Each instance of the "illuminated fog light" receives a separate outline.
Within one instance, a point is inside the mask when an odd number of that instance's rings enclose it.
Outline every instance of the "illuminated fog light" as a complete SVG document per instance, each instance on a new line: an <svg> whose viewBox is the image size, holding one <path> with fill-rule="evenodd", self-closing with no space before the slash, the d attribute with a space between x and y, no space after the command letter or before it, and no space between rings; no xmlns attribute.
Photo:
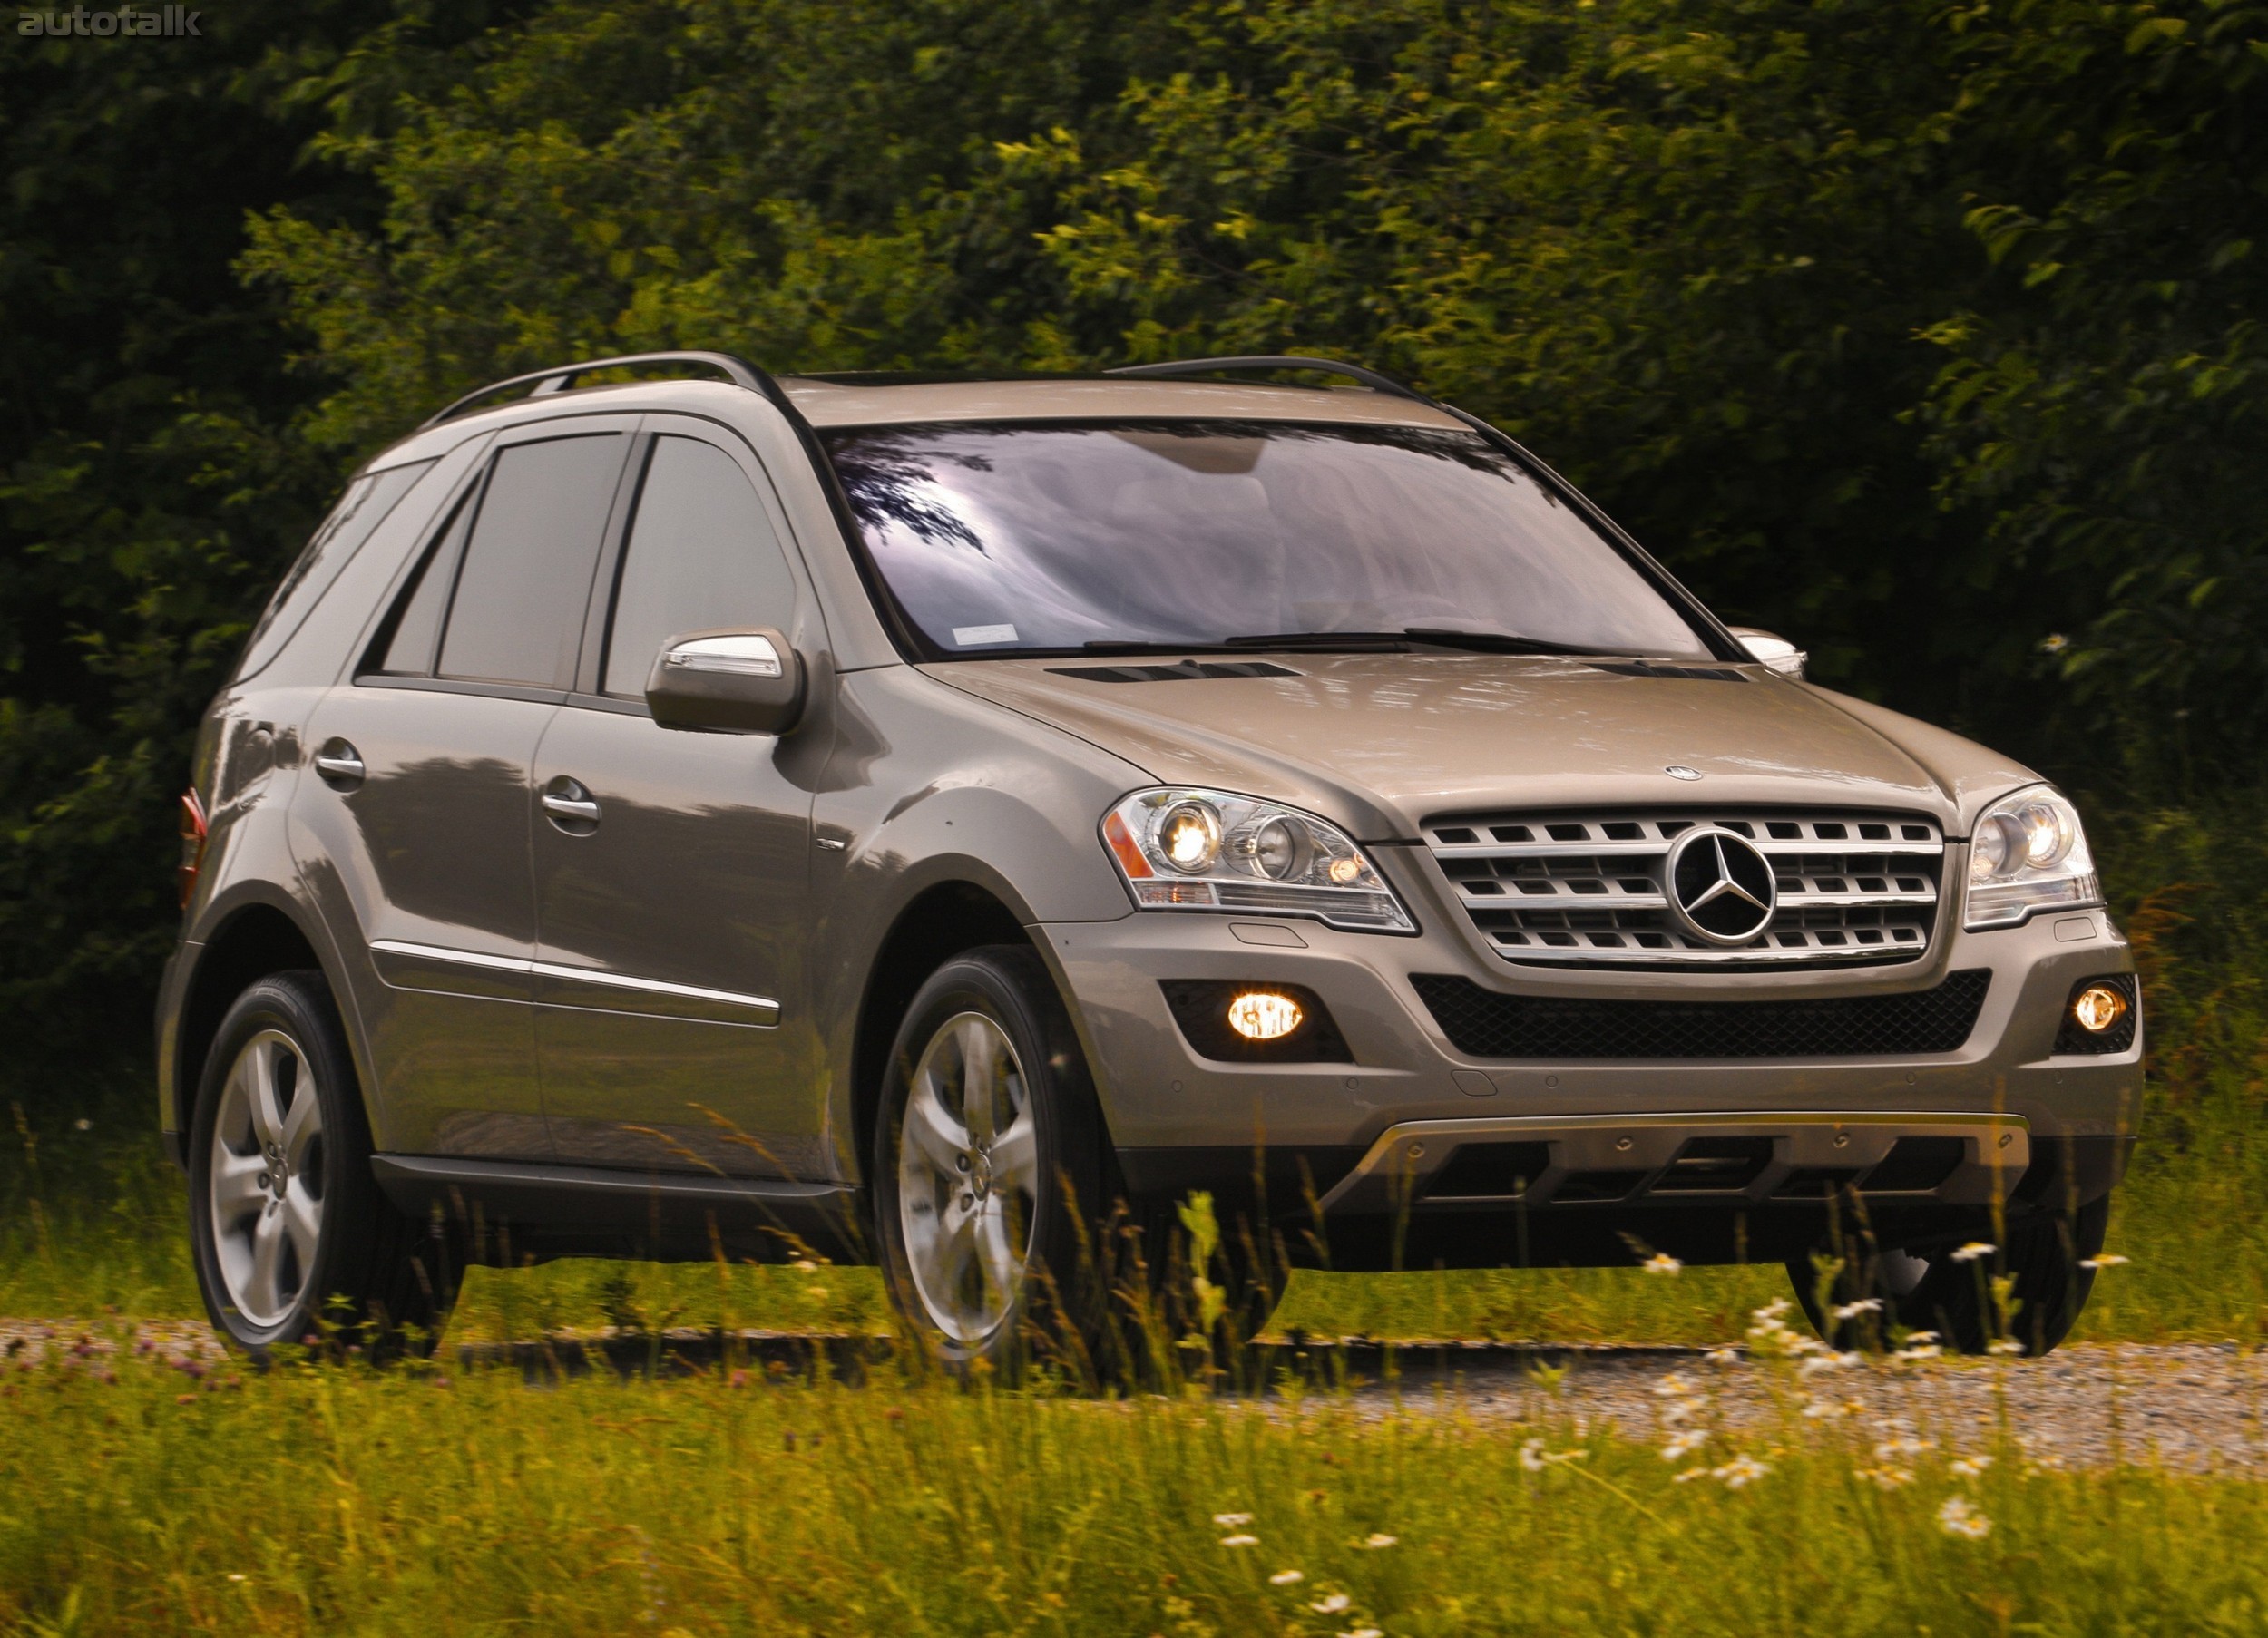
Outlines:
<svg viewBox="0 0 2268 1638"><path fill-rule="evenodd" d="M2097 984L2085 989L2072 1003L2072 1015L2080 1027L2093 1034L2101 1034L2111 1029L2126 1016L2129 1007L2126 998L2115 987Z"/></svg>
<svg viewBox="0 0 2268 1638"><path fill-rule="evenodd" d="M1228 1005L1227 1016L1231 1028L1246 1039L1260 1041L1278 1039L1297 1029L1305 1019L1303 1009L1288 997L1276 992L1254 991L1238 994Z"/></svg>
<svg viewBox="0 0 2268 1638"><path fill-rule="evenodd" d="M1207 803L1188 801L1175 804L1160 818L1156 834L1157 843L1167 863L1178 871L1194 874L1209 869L1220 855L1223 834L1220 814Z"/></svg>

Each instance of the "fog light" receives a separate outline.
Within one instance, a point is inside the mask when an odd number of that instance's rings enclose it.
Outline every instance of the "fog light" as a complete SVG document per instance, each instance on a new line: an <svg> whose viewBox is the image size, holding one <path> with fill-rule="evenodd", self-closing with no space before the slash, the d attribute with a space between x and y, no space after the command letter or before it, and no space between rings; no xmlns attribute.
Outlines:
<svg viewBox="0 0 2268 1638"><path fill-rule="evenodd" d="M1254 991L1238 994L1229 1003L1227 1013L1228 1024L1238 1035L1254 1041L1274 1040L1290 1034L1305 1021L1305 1012L1291 998L1273 992Z"/></svg>
<svg viewBox="0 0 2268 1638"><path fill-rule="evenodd" d="M2084 989L2072 1003L2072 1016L2083 1029L2093 1034L2101 1034L2113 1029L2127 1013L2129 1002L2116 988L2098 984Z"/></svg>

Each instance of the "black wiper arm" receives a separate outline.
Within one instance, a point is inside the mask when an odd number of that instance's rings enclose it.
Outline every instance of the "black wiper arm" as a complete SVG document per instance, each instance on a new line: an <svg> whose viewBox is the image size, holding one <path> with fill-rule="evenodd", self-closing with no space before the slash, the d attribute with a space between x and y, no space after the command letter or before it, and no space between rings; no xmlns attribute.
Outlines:
<svg viewBox="0 0 2268 1638"><path fill-rule="evenodd" d="M1413 627L1405 629L1401 635L1415 641L1493 653L1625 658L1628 657L1588 646L1566 644L1506 633Z"/></svg>
<svg viewBox="0 0 2268 1638"><path fill-rule="evenodd" d="M1233 648L1334 649L1406 651L1407 644L1403 632L1366 631L1309 631L1232 636L1222 639L1221 648Z"/></svg>

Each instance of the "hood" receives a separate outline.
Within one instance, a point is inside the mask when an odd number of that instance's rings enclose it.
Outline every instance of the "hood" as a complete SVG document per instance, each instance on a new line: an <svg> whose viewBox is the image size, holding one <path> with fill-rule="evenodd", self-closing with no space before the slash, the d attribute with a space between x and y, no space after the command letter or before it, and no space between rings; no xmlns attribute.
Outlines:
<svg viewBox="0 0 2268 1638"><path fill-rule="evenodd" d="M1958 736L1752 666L1709 668L1725 680L1613 671L1579 659L1488 655L1265 653L1230 662L1284 673L1109 680L1066 672L1168 669L1168 658L962 660L924 668L942 681L1080 736L1147 771L1158 783L1211 786L1285 802L1348 824L1364 842L1417 839L1421 822L1457 812L1581 806L1831 805L1927 813L1958 838L1984 802L2038 775ZM1673 765L1700 773L1699 781L1671 777Z"/></svg>

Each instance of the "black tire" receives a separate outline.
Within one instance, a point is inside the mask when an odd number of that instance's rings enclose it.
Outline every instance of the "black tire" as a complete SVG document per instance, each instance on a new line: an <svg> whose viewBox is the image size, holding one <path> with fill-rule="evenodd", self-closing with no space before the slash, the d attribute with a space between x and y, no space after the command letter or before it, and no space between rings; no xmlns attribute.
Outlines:
<svg viewBox="0 0 2268 1638"><path fill-rule="evenodd" d="M1014 1373L1037 1354L1080 1354L1100 1340L1108 1307L1098 1287L1097 1234L1108 1207L1102 1125L1088 1067L1051 975L1037 953L1023 946L998 945L972 950L939 967L910 1002L893 1047L875 1124L873 1197L885 1284L904 1321L941 1363L961 1374L980 1364ZM902 1167L908 1116L918 1094L925 1108L949 1093L956 1063L963 1089L974 1083L947 1027L966 1035L971 1017L989 1021L1005 1040L1031 1126L1030 1163L1014 1168L1017 1185L991 1190L990 1149L1017 1131L1016 1117L989 1132L977 1116L962 1120L971 1188L955 1194L942 1165L909 1192ZM1010 1244L1025 1238L1023 1254L1007 1259L1005 1279L991 1279L987 1267L949 1270L954 1223L970 1225L970 1244L996 1223ZM934 1048L943 1055L938 1071L915 1087ZM918 1172L929 1164L919 1138L906 1169ZM995 1090L1013 1101L1004 1069ZM973 1169L982 1155L988 1168L981 1179Z"/></svg>
<svg viewBox="0 0 2268 1638"><path fill-rule="evenodd" d="M2111 1200L2107 1194L2074 1211L2039 1213L2010 1220L2003 1245L1965 1263L1953 1260L1957 1241L1888 1252L1846 1247L1846 1265L1830 1294L1838 1305L1868 1297L1881 1302L1880 1312L1839 1321L1820 1306L1818 1271L1808 1259L1790 1261L1788 1267L1798 1302L1822 1337L1841 1346L1881 1345L1893 1330L1933 1332L1948 1351L1982 1355L1998 1341L2014 1341L2029 1359L2044 1356L2068 1337L2091 1292L2095 1270L2081 1265L2102 1252ZM1990 1292L1994 1277L2012 1277L2013 1320L2004 1328Z"/></svg>
<svg viewBox="0 0 2268 1638"><path fill-rule="evenodd" d="M428 1341L445 1316L449 1288L432 1241L378 1191L370 1165L373 1149L357 1077L341 1022L322 973L296 970L261 979L244 990L223 1019L202 1071L189 1142L190 1230L202 1297L214 1325L234 1344L259 1358L278 1343L300 1343L327 1326L334 1341L394 1346L423 1337ZM253 1116L254 1087L263 1071L274 1094L268 1099L269 1125ZM261 1170L255 1186L246 1181L246 1164ZM271 1247L266 1265L259 1261L263 1233ZM313 1204L312 1230L296 1237ZM230 1164L221 1168L222 1123Z"/></svg>

